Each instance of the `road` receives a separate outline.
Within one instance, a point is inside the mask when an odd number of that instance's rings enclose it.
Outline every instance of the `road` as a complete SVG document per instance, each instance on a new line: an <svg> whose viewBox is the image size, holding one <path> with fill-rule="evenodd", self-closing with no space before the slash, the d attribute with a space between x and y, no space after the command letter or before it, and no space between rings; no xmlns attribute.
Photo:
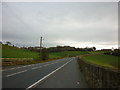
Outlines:
<svg viewBox="0 0 120 90"><path fill-rule="evenodd" d="M76 58L74 57L70 58L66 58L52 61L43 63L27 65L14 67L9 68L5 69L2 70L2 88L23 88L27 89L32 88L87 88L87 85L79 69Z"/></svg>

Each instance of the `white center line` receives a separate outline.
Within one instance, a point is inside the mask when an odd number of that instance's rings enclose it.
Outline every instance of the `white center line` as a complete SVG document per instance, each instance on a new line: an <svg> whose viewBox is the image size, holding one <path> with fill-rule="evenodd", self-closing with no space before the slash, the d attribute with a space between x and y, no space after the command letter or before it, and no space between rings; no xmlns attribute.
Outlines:
<svg viewBox="0 0 120 90"><path fill-rule="evenodd" d="M1 70L1 71L5 71L17 69L26 67L31 66L37 65L35 64L31 65L27 65L23 66L15 67L8 69Z"/></svg>
<svg viewBox="0 0 120 90"><path fill-rule="evenodd" d="M31 70L37 69L42 67L40 66L38 67L31 68L33 69Z"/></svg>
<svg viewBox="0 0 120 90"><path fill-rule="evenodd" d="M47 64L43 66L48 66L50 64Z"/></svg>
<svg viewBox="0 0 120 90"><path fill-rule="evenodd" d="M18 67L16 68L20 68L22 67Z"/></svg>
<svg viewBox="0 0 120 90"><path fill-rule="evenodd" d="M9 69L12 70L16 68L14 68Z"/></svg>
<svg viewBox="0 0 120 90"><path fill-rule="evenodd" d="M25 67L27 66L22 66Z"/></svg>
<svg viewBox="0 0 120 90"><path fill-rule="evenodd" d="M38 80L38 81L31 85L27 88L25 89L27 90L34 87L39 83L53 74L65 66L70 62L71 62L71 60L67 62L63 65L50 73L42 78L43 79Z"/></svg>
<svg viewBox="0 0 120 90"><path fill-rule="evenodd" d="M5 76L8 77L18 74L22 73L27 71L28 70L23 70L25 71L22 71L15 73L8 75Z"/></svg>

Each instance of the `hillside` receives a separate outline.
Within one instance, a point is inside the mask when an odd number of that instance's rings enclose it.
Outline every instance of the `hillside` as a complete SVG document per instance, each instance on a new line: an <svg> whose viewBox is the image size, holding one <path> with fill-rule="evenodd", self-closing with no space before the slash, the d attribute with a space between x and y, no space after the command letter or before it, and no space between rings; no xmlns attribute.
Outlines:
<svg viewBox="0 0 120 90"><path fill-rule="evenodd" d="M38 59L39 57L39 53L37 52L31 51L24 49L19 48L6 45L2 45L2 58L31 58ZM82 51L63 51L59 52L53 52L49 53L49 57L50 59L61 58L71 56L75 56L85 54L89 53L88 52Z"/></svg>
<svg viewBox="0 0 120 90"><path fill-rule="evenodd" d="M2 45L2 58L38 58L39 57L39 53L27 50L19 48L6 45Z"/></svg>

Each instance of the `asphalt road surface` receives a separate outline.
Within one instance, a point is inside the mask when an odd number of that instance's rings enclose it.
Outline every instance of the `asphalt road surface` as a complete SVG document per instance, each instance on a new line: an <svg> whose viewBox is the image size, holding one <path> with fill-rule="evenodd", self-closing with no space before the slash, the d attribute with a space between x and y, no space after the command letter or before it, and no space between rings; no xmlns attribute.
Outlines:
<svg viewBox="0 0 120 90"><path fill-rule="evenodd" d="M5 69L2 70L2 88L23 88L27 89L34 88L87 88L87 85L82 74L79 69L78 62L77 64L77 59L74 57L70 58L66 58L52 61L43 63L27 65L14 67L9 68Z"/></svg>

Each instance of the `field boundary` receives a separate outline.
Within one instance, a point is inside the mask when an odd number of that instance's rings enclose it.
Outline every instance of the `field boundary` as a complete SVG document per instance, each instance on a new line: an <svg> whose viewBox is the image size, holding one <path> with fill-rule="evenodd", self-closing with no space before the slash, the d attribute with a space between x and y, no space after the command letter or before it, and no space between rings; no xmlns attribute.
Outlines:
<svg viewBox="0 0 120 90"><path fill-rule="evenodd" d="M90 88L120 88L120 77L119 79L120 75L120 71L118 70L114 70L107 68L105 68L101 66L94 64L92 64L86 61L82 60L79 58L78 57L78 62L81 72L83 72L84 75L86 80L87 81Z"/></svg>

